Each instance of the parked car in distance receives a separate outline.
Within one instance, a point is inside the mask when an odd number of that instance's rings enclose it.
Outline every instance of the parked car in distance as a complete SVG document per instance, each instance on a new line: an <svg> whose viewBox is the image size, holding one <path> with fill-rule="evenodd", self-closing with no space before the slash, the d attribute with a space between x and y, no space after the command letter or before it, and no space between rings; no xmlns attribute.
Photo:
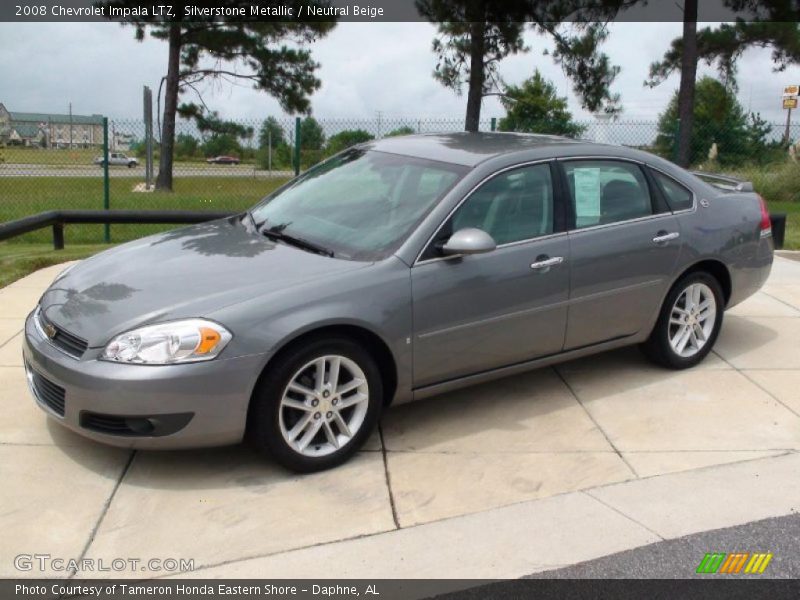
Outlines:
<svg viewBox="0 0 800 600"><path fill-rule="evenodd" d="M136 158L130 157L125 154L117 152L109 153L109 166L126 166L129 168L133 168L138 165L138 161ZM105 163L104 157L101 156L94 159L94 164L101 165L101 166Z"/></svg>
<svg viewBox="0 0 800 600"><path fill-rule="evenodd" d="M212 157L205 160L209 164L224 164L237 165L240 163L240 159L236 157L232 156L220 156Z"/></svg>
<svg viewBox="0 0 800 600"><path fill-rule="evenodd" d="M489 133L456 133L385 138L348 149L305 172L239 216L162 233L115 247L69 268L54 281L26 321L22 353L30 387L39 406L62 425L96 440L124 447L163 449L232 444L247 439L288 468L304 472L327 468L345 461L366 441L386 406L635 343L656 363L675 370L695 366L712 350L726 311L761 288L774 260L770 223L764 200L743 183L721 189L660 158L638 150L547 136ZM501 394L486 400L502 404Z"/></svg>

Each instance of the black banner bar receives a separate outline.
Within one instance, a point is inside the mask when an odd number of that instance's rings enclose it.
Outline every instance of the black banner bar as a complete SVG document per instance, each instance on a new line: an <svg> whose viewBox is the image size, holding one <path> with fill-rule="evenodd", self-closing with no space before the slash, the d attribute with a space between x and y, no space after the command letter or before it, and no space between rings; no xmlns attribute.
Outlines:
<svg viewBox="0 0 800 600"><path fill-rule="evenodd" d="M79 22L107 20L121 22L140 20L161 21L204 21L223 18L227 20L296 22L328 20L363 22L417 22L426 20L419 12L416 0L277 0L224 2L219 0L175 1L165 0L135 1L125 2L125 7L114 11L106 3L96 0L3 0L0 4L0 22ZM613 20L619 22L678 22L683 20L682 3L660 0L633 2L629 0L539 0L537 8L559 15L560 22L576 20L584 9L617 3L622 7ZM759 19L784 22L797 21L800 14L800 0L752 0L745 2L730 0L699 0L698 22L709 22ZM502 10L502 0L490 0L498 3L496 9Z"/></svg>
<svg viewBox="0 0 800 600"><path fill-rule="evenodd" d="M431 598L443 600L471 600L535 598L545 600L640 598L659 599L766 599L800 598L800 581L764 579L745 576L725 577L712 575L705 579L682 580L608 579L603 580L527 579L500 581L443 579L439 580L244 580L157 579L153 580L9 580L0 580L0 595L1 599L49 600L59 598L89 598L101 600L153 600L157 599L216 600L256 599L339 600L409 600Z"/></svg>

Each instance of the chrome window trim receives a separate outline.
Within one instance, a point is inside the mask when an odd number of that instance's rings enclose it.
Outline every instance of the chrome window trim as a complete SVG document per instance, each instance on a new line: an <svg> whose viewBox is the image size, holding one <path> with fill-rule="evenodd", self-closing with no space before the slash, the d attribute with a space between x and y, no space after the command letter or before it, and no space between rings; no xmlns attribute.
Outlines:
<svg viewBox="0 0 800 600"><path fill-rule="evenodd" d="M551 158L546 158L520 163L503 168L488 175L473 186L446 216L421 248L412 264L412 268L419 265L445 260L449 260L461 257L463 255L454 255L431 258L431 259L420 260L421 256L451 217L461 206L465 202L471 197L478 188L488 181L508 171L535 165L548 164L557 159ZM553 233L508 243L496 246L498 249L510 246L567 234L564 232L555 232ZM555 187L553 185L553 203L554 209L556 204Z"/></svg>
<svg viewBox="0 0 800 600"><path fill-rule="evenodd" d="M527 244L567 236L568 232L564 231L540 236L503 244L496 247L495 250L499 250L520 245ZM418 265L424 265L436 262L456 259L465 257L461 254L443 256L422 260L414 263L414 267ZM430 241L425 246L426 249Z"/></svg>
<svg viewBox="0 0 800 600"><path fill-rule="evenodd" d="M649 221L656 220L667 217L671 217L675 214L671 212L665 212L667 213L662 213L647 215L647 216L601 224L588 227L571 229L568 233L574 235L582 233L601 229L605 229L617 226Z"/></svg>

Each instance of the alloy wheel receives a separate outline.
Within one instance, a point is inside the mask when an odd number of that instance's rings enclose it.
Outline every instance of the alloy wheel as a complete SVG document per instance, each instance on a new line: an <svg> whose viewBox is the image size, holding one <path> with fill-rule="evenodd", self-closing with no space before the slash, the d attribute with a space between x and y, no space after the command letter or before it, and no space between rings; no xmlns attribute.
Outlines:
<svg viewBox="0 0 800 600"><path fill-rule="evenodd" d="M713 333L716 322L716 302L715 297L710 287L703 283L692 283L679 294L673 306L670 314L668 334L671 348L680 357L689 358L700 352L707 343Z"/></svg>
<svg viewBox="0 0 800 600"><path fill-rule="evenodd" d="M357 434L364 422L369 404L369 389L365 373L352 359L338 355L326 355L314 359L303 366L292 376L282 395L278 416L281 434L286 442L295 452L308 457L318 457L332 454L347 445Z"/></svg>

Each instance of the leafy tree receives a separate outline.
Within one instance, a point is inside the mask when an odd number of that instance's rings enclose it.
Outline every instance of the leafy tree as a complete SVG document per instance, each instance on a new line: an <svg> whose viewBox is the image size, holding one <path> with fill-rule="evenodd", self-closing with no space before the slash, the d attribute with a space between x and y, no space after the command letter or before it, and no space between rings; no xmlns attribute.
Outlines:
<svg viewBox="0 0 800 600"><path fill-rule="evenodd" d="M238 139L235 135L228 133L219 133L211 136L203 143L203 152L207 157L211 157L223 155L231 155L241 157L242 153L242 148Z"/></svg>
<svg viewBox="0 0 800 600"><path fill-rule="evenodd" d="M696 100L694 104L689 160L689 164L698 164L704 162L712 145L716 142L718 151L718 160L721 165L736 165L759 156L768 148L767 138L771 129L758 115L747 114L737 100L733 91L717 80L710 77L703 77L696 83ZM676 122L679 114L679 91L675 92L666 110L659 118L658 133L656 141L656 151L669 158L674 155Z"/></svg>
<svg viewBox="0 0 800 600"><path fill-rule="evenodd" d="M374 136L361 128L356 130L344 130L330 137L328 140L326 148L326 154L332 155L352 146L369 141L374 139Z"/></svg>
<svg viewBox="0 0 800 600"><path fill-rule="evenodd" d="M326 16L317 21L253 21L243 22L216 16L193 16L190 22L182 19L185 1L173 3L174 19L169 21L151 16L134 16L125 21L124 25L134 25L137 40L143 40L148 29L152 37L167 41L169 45L167 73L163 81L165 89L161 143L162 149L156 188L171 191L176 115L196 117L208 111L200 97L200 104L179 104L179 95L197 91L196 84L208 78L226 81L247 81L276 98L286 112L308 112L310 94L321 85L314 73L318 66L304 46L329 32L335 24ZM106 8L105 14L109 14L108 7L135 9L140 3L135 0L103 0L95 3ZM325 7L327 0L288 0L279 4L293 8L296 15L299 8L312 4ZM243 8L249 12L251 2L244 0L220 0L214 5L221 9ZM286 46L285 41L298 42L295 46ZM260 5L279 5L271 0ZM221 136L227 132L215 131Z"/></svg>
<svg viewBox="0 0 800 600"><path fill-rule="evenodd" d="M411 126L404 125L393 130L387 133L384 137L394 137L398 136L411 135L417 133Z"/></svg>
<svg viewBox="0 0 800 600"><path fill-rule="evenodd" d="M679 71L681 76L679 92L678 113L679 122L677 162L685 167L690 163L694 96L695 92L697 62L703 59L708 65L715 64L726 85L735 90L736 61L748 47L771 47L775 70L784 71L788 65L800 62L800 27L789 0L760 0L757 4L750 0L724 0L725 6L739 12L741 17L734 23L726 23L697 31L697 10L698 0L685 0L683 36L673 40L661 61L651 63L649 78L645 83L651 87L657 86L673 73ZM755 14L760 14L761 20L747 19Z"/></svg>
<svg viewBox="0 0 800 600"><path fill-rule="evenodd" d="M286 144L285 134L283 129L275 117L268 117L263 123L259 131L259 148L268 148L271 140L271 145L273 149Z"/></svg>
<svg viewBox="0 0 800 600"><path fill-rule="evenodd" d="M500 131L510 131L562 135L570 137L578 137L585 131L585 127L573 121L572 116L567 107L567 97L559 97L555 86L536 70L533 76L525 81L519 86L508 85L500 101L508 113L500 121L498 125Z"/></svg>
<svg viewBox="0 0 800 600"><path fill-rule="evenodd" d="M300 142L301 150L322 150L325 143L325 135L322 127L318 121L309 115L301 121L300 134Z"/></svg>
<svg viewBox="0 0 800 600"><path fill-rule="evenodd" d="M200 152L200 140L199 140L190 134L182 133L177 135L175 146L175 154L177 157L188 158L198 156Z"/></svg>
<svg viewBox="0 0 800 600"><path fill-rule="evenodd" d="M438 59L434 75L442 84L460 94L463 86L467 85L466 131L478 131L482 99L486 95L502 94L503 83L498 74L498 65L507 56L529 51L522 38L527 25L539 34L550 37L556 43L553 58L571 80L584 108L593 112L601 110L617 112L619 96L611 93L610 87L619 71L599 49L608 34L606 23L627 5L626 0L508 0L501 2L490 0L416 0L418 11L431 22L438 24L438 35L433 42L433 49ZM568 27L561 24L568 18L572 21Z"/></svg>

